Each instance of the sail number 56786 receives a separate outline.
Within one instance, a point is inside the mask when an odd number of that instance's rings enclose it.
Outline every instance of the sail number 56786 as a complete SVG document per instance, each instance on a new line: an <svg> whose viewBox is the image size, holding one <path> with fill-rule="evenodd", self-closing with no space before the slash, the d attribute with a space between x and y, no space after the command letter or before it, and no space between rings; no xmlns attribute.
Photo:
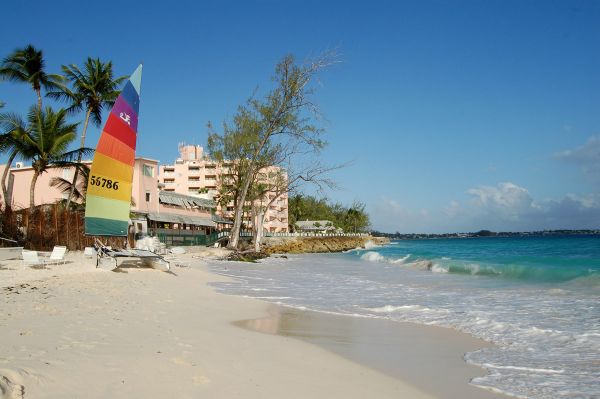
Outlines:
<svg viewBox="0 0 600 399"><path fill-rule="evenodd" d="M117 181L112 181L111 179L107 179L92 175L90 178L90 184L92 185L104 187L110 189L119 190L119 185L118 187L119 182Z"/></svg>

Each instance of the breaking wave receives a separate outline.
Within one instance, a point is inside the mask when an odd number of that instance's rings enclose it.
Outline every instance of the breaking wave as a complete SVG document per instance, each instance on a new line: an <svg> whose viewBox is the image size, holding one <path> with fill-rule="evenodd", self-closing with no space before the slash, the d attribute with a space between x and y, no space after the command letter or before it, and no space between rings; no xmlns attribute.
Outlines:
<svg viewBox="0 0 600 399"><path fill-rule="evenodd" d="M373 251L369 251L361 255L361 259L366 261L373 262L400 264L404 263L411 255L409 254L399 258L386 257L377 252Z"/></svg>

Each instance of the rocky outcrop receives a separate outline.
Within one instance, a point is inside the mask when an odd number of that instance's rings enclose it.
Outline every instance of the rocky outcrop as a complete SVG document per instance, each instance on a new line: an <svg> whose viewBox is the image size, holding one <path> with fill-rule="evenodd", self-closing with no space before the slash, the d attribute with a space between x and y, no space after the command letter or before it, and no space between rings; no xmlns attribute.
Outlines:
<svg viewBox="0 0 600 399"><path fill-rule="evenodd" d="M262 251L269 254L280 253L316 253L341 252L357 248L364 248L370 245L381 245L389 243L389 239L380 237L362 236L322 236L318 237L265 237Z"/></svg>

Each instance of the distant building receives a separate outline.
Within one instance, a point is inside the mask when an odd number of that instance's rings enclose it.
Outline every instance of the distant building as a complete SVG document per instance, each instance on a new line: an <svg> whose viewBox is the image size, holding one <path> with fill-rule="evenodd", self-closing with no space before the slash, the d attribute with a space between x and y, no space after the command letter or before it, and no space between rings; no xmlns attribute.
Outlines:
<svg viewBox="0 0 600 399"><path fill-rule="evenodd" d="M211 200L218 196L220 186L223 182L232 177L230 168L234 165L233 161L218 163L208 158L204 153L203 147L199 145L188 145L180 144L179 149L180 155L173 164L161 165L159 171L158 179L163 185L165 191L188 195ZM270 232L288 232L288 199L287 194L282 194L266 211L264 229ZM220 221L226 223L234 218L234 206L232 202L222 207L217 204L216 212ZM250 215L245 215L244 222L249 227L252 223ZM274 193L268 193L262 202L267 202L273 198ZM268 174L264 173L263 178L268 180Z"/></svg>

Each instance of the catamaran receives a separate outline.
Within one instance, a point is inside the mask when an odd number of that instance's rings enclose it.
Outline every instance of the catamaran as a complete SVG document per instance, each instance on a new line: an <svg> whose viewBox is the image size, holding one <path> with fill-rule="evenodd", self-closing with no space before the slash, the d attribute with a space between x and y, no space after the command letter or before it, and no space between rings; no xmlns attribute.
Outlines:
<svg viewBox="0 0 600 399"><path fill-rule="evenodd" d="M135 152L137 137L142 65L139 65L130 77L117 99L103 128L95 153L90 171L87 189L85 215L85 234L91 236L127 237L128 233ZM112 258L116 269L118 258L138 258L148 265L164 270L170 270L169 263L159 255L147 250L131 249L111 249L98 242L97 249L97 267L101 258Z"/></svg>

